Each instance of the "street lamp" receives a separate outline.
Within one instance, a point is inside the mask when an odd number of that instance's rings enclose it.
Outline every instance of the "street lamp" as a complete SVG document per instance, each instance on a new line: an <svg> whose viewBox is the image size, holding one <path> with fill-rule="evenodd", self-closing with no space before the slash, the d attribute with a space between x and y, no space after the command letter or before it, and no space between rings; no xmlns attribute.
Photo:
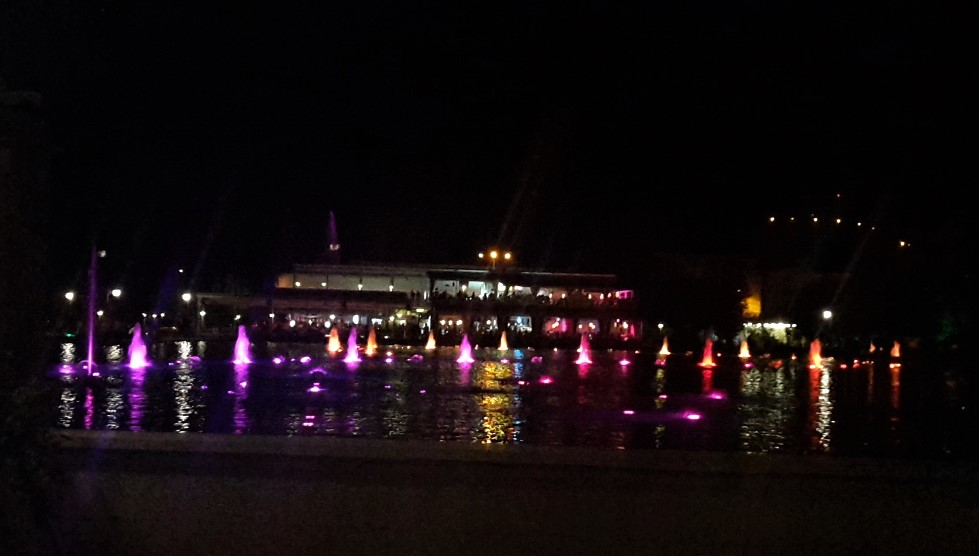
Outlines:
<svg viewBox="0 0 979 556"><path fill-rule="evenodd" d="M478 255L478 259L489 259L491 268L495 269L497 261L501 259L506 262L511 262L514 257L510 251L501 251L497 249L492 249L486 254L479 252Z"/></svg>

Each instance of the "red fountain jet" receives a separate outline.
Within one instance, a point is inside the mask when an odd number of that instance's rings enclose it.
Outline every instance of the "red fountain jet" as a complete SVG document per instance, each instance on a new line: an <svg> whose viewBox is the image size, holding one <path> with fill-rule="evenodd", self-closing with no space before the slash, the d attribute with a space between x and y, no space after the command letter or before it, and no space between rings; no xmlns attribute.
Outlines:
<svg viewBox="0 0 979 556"><path fill-rule="evenodd" d="M712 349L713 341L709 338L705 341L705 346L703 354L703 360L698 364L702 367L712 367L717 366L713 359Z"/></svg>

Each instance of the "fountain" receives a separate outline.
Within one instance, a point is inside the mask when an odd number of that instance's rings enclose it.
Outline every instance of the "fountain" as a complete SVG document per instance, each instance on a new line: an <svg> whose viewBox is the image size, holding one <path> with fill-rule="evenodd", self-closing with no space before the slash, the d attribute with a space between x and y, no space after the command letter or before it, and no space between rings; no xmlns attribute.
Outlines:
<svg viewBox="0 0 979 556"><path fill-rule="evenodd" d="M427 350L432 350L436 349L436 342L433 330L430 330L425 348Z"/></svg>
<svg viewBox="0 0 979 556"><path fill-rule="evenodd" d="M876 347L872 340L870 343L869 349L869 353L873 354L876 350Z"/></svg>
<svg viewBox="0 0 979 556"><path fill-rule="evenodd" d="M472 349L467 334L464 334L461 341L460 348L460 354L458 358L457 357L457 362L462 363L472 363L475 361L472 355Z"/></svg>
<svg viewBox="0 0 979 556"><path fill-rule="evenodd" d="M590 344L586 334L582 334L581 337L580 345L578 349L579 355L576 361L577 364L590 364L593 362L590 358Z"/></svg>
<svg viewBox="0 0 979 556"><path fill-rule="evenodd" d="M713 359L712 348L713 344L711 339L709 337L705 342L702 360L699 364L702 367L712 367L717 366Z"/></svg>
<svg viewBox="0 0 979 556"><path fill-rule="evenodd" d="M234 349L234 364L245 364L252 363L252 360L250 352L250 343L246 333L246 329L245 325L238 325L238 334Z"/></svg>
<svg viewBox="0 0 979 556"><path fill-rule="evenodd" d="M499 351L507 351L508 349L508 345L506 335L506 330L502 331L501 338L499 346Z"/></svg>
<svg viewBox="0 0 979 556"><path fill-rule="evenodd" d="M348 337L347 352L348 352L343 362L352 363L361 362L357 341L357 331L356 327L352 327Z"/></svg>
<svg viewBox="0 0 979 556"><path fill-rule="evenodd" d="M671 352L669 351L667 338L665 337L664 337L661 349L658 353L659 355L664 356L670 355Z"/></svg>
<svg viewBox="0 0 979 556"><path fill-rule="evenodd" d="M900 358L900 344L899 342L895 340L892 347L890 351L890 356L893 358Z"/></svg>
<svg viewBox="0 0 979 556"><path fill-rule="evenodd" d="M811 342L810 347L810 367L815 368L821 367L823 363L821 352L821 341L817 338Z"/></svg>
<svg viewBox="0 0 979 556"><path fill-rule="evenodd" d="M331 328L331 329L327 347L327 351L331 354L335 354L341 350L341 346L338 334L338 330L336 326Z"/></svg>
<svg viewBox="0 0 979 556"><path fill-rule="evenodd" d="M739 358L743 359L747 359L751 357L748 344L746 339L743 339L741 343L739 354Z"/></svg>
<svg viewBox="0 0 979 556"><path fill-rule="evenodd" d="M366 345L365 351L365 355L371 357L375 355L377 351L377 347L376 334L375 329L371 326L369 333Z"/></svg>
<svg viewBox="0 0 979 556"><path fill-rule="evenodd" d="M95 304L97 285L96 277L97 269L97 261L99 254L93 242L91 250L90 263L88 273L88 308L86 332L87 332L87 349L86 372L98 376L98 372L94 371L95 329L96 303Z"/></svg>
<svg viewBox="0 0 979 556"><path fill-rule="evenodd" d="M149 365L146 346L142 337L141 325L137 322L133 329L133 335L128 350L129 364L130 368L137 369L143 368Z"/></svg>

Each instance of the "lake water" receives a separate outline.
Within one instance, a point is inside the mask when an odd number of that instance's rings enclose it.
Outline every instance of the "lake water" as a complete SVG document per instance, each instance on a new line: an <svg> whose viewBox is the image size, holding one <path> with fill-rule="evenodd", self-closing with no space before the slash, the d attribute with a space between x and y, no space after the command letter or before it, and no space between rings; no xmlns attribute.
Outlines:
<svg viewBox="0 0 979 556"><path fill-rule="evenodd" d="M360 355L361 362L345 362L343 353L330 354L322 344L266 344L252 363L232 363L234 348L226 343L174 342L149 345L149 367L131 368L123 359L125 346L110 346L90 376L70 343L63 346L60 363L52 366L48 377L59 393L49 419L54 428L195 433L330 436L479 443L585 446L607 449L644 450L673 449L879 457L884 458L979 459L978 420L968 373L920 361L888 358L838 361L830 358L813 367L806 358L716 357L714 367L703 367L700 355L591 351L591 364L580 364L577 349L553 350L472 348L473 363L457 363L461 348L382 347L375 356Z"/></svg>

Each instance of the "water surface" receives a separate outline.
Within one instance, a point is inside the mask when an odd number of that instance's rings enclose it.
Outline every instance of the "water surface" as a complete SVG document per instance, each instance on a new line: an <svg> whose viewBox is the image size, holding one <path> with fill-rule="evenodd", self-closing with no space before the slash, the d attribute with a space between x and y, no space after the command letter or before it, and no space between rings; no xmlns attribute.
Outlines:
<svg viewBox="0 0 979 556"><path fill-rule="evenodd" d="M701 357L689 354L661 355L621 351L593 351L585 365L578 350L552 350L473 348L474 363L459 363L460 348L382 347L374 356L359 355L360 362L327 351L324 345L267 344L251 363L234 363L232 345L173 342L151 346L147 367L130 367L120 346L108 347L106 359L88 376L67 348L49 376L60 394L51 412L51 424L57 428L197 433L331 436L451 442L577 446L632 450L675 449L905 458L976 459L979 443L968 375L932 364L884 358L838 361L829 356L817 367L802 359L716 357L714 367L703 367Z"/></svg>

